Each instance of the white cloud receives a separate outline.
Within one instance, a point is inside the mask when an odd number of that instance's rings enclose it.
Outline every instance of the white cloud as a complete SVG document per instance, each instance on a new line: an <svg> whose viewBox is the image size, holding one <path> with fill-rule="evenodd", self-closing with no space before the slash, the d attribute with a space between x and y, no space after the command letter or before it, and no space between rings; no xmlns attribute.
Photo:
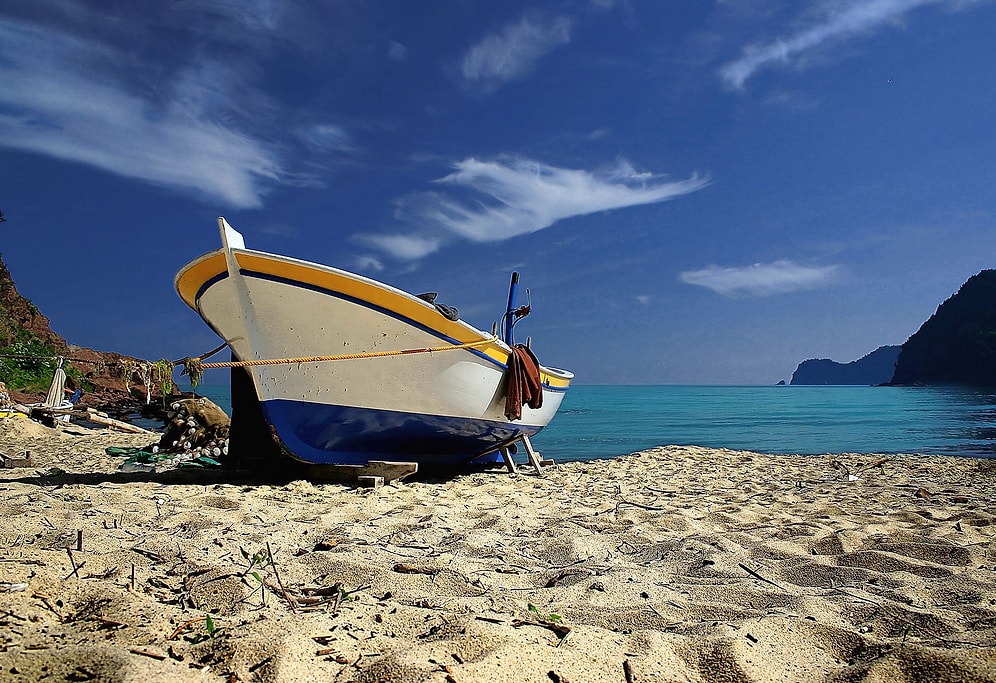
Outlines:
<svg viewBox="0 0 996 683"><path fill-rule="evenodd" d="M645 305L650 303L651 297L647 295L637 295L635 298L638 303Z"/></svg>
<svg viewBox="0 0 996 683"><path fill-rule="evenodd" d="M354 151L354 144L350 135L346 129L338 125L326 123L312 125L300 131L300 137L311 147L326 151L349 152Z"/></svg>
<svg viewBox="0 0 996 683"><path fill-rule="evenodd" d="M354 269L358 271L366 271L379 272L384 270L384 266L380 260L370 256L358 256L354 258Z"/></svg>
<svg viewBox="0 0 996 683"><path fill-rule="evenodd" d="M245 31L255 33L271 32L277 29L287 4L278 0L214 0L210 3L203 3L196 0L173 1L175 5L192 14L213 15L222 15ZM209 23L202 19L201 24Z"/></svg>
<svg viewBox="0 0 996 683"><path fill-rule="evenodd" d="M429 192L412 195L401 199L396 217L417 227L411 235L362 236L357 238L399 258L421 258L456 237L478 242L495 242L544 229L561 220L593 213L665 201L703 188L711 182L709 178L696 175L677 181L663 181L653 174L638 172L625 161L598 172L560 168L521 158L502 161L485 161L469 158L455 164L456 171L436 181L441 185L460 191L470 191L474 197L468 200L457 199L451 194ZM403 238L416 241L417 248Z"/></svg>
<svg viewBox="0 0 996 683"><path fill-rule="evenodd" d="M408 55L408 48L403 44L396 42L391 42L388 49L388 56L393 61L400 62L405 60Z"/></svg>
<svg viewBox="0 0 996 683"><path fill-rule="evenodd" d="M921 6L933 4L944 4L957 8L967 3L959 0L832 0L825 4L820 20L793 34L766 43L747 46L740 58L723 66L720 70L720 77L727 84L738 89L760 69L781 65L788 65L810 51L836 41L842 41L879 29L888 24L895 23L904 15Z"/></svg>
<svg viewBox="0 0 996 683"><path fill-rule="evenodd" d="M508 24L497 32L489 35L468 50L462 60L462 75L467 82L481 84L487 89L492 89L502 82L522 77L543 57L557 47L570 41L572 25L570 18L558 17L546 21L533 17L524 17L516 23Z"/></svg>
<svg viewBox="0 0 996 683"><path fill-rule="evenodd" d="M177 97L167 97L158 102L117 78L107 64L127 64L127 56L106 45L90 43L66 34L17 23L0 21L0 105L0 147L12 148L90 165L119 175L205 195L239 209L260 206L266 182L279 179L283 172L276 152L225 123L216 113L225 99L223 76L226 70L209 63L178 76Z"/></svg>
<svg viewBox="0 0 996 683"><path fill-rule="evenodd" d="M600 172L559 168L526 159L514 159L508 162L480 160L469 158L455 164L456 171L436 182L447 185L465 187L487 196L488 202L461 203L445 198L429 209L438 223L453 233L475 241L497 241L540 230L566 218L626 207L660 202L701 189L711 181L696 174L682 181L660 182L651 174L637 172L625 162Z"/></svg>
<svg viewBox="0 0 996 683"><path fill-rule="evenodd" d="M837 274L839 266L835 265L816 267L800 265L790 260L779 260L768 264L756 264L745 267L722 267L714 265L698 270L681 272L680 279L686 283L705 287L720 294L730 296L744 295L753 296L763 296L786 293L798 290L818 288L829 284Z"/></svg>
<svg viewBox="0 0 996 683"><path fill-rule="evenodd" d="M430 237L424 237L415 235L390 234L392 235L355 235L352 239L357 242L376 248L397 258L405 260L416 260L436 251L440 246L439 241Z"/></svg>

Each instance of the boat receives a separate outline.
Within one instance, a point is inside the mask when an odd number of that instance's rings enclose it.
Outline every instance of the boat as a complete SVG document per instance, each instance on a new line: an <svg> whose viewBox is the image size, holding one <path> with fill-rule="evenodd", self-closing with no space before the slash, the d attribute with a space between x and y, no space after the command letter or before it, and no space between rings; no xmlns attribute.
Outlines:
<svg viewBox="0 0 996 683"><path fill-rule="evenodd" d="M527 345L514 343L514 326L529 310L529 306L516 306L518 275L513 273L505 314L490 334L456 318L454 309L434 303L434 295L414 295L372 279L337 268L247 248L243 236L222 217L218 219L222 248L197 258L179 270L174 285L181 299L199 314L231 350L233 371L232 451L239 419L248 414L261 418L266 428L252 433L271 437L279 451L302 463L314 465L363 465L377 460L445 466L499 462L503 451L541 431L554 417L574 376L572 372L535 363L531 373L538 384L519 406L509 407L510 396L521 393L516 381L524 357L533 356ZM251 385L253 408L240 409L236 393Z"/></svg>

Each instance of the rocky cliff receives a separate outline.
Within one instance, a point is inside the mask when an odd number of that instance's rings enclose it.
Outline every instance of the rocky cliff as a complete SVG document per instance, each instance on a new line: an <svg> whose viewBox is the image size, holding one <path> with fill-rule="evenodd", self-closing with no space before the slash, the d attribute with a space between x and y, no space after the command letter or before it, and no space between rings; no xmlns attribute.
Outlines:
<svg viewBox="0 0 996 683"><path fill-rule="evenodd" d="M142 361L121 354L97 351L68 344L66 340L51 329L49 319L19 293L5 264L0 258L0 381L4 382L16 400L27 403L43 400L55 368L54 357L67 357L67 388L84 390L82 405L115 412L126 412L135 409L145 402L146 390L140 375L129 372L126 384L126 369L137 368Z"/></svg>
<svg viewBox="0 0 996 683"><path fill-rule="evenodd" d="M790 384L795 385L876 385L889 382L893 376L896 362L902 346L883 346L857 360L847 363L841 363L826 359L812 359L801 362L793 374Z"/></svg>
<svg viewBox="0 0 996 683"><path fill-rule="evenodd" d="M957 293L941 304L933 315L903 344L891 384L908 385L922 384L946 385L996 386L996 270L984 270L966 281Z"/></svg>

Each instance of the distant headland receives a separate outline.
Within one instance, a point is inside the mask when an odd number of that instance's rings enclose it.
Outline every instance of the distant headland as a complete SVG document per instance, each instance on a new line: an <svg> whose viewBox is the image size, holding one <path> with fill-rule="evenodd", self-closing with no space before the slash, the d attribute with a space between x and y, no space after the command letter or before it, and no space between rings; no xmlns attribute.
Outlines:
<svg viewBox="0 0 996 683"><path fill-rule="evenodd" d="M875 385L890 382L893 376L897 360L903 347L896 345L892 346L883 346L857 360L846 363L842 363L827 359L811 359L803 361L792 375L790 385Z"/></svg>
<svg viewBox="0 0 996 683"><path fill-rule="evenodd" d="M933 315L901 346L882 346L856 361L841 363L826 359L811 359L801 362L792 376L791 385L841 385L854 384L908 386L927 385L996 386L996 270L987 269L969 278L955 294L941 304Z"/></svg>

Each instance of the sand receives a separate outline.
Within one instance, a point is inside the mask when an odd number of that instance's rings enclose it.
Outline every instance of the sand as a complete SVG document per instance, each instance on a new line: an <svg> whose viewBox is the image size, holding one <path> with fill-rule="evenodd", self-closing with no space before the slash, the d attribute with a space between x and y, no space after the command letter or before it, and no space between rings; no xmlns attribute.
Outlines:
<svg viewBox="0 0 996 683"><path fill-rule="evenodd" d="M149 438L77 427L50 429L21 418L0 423L0 451L14 457L32 450L33 468L0 470L0 681L428 681L457 683L511 681L996 681L996 462L956 458L870 455L782 456L668 445L617 459L559 465L542 476L479 472L443 480L403 481L375 489L297 481L254 482L214 471L178 484L140 474L114 474L121 460L104 454L106 446L145 446Z"/></svg>

